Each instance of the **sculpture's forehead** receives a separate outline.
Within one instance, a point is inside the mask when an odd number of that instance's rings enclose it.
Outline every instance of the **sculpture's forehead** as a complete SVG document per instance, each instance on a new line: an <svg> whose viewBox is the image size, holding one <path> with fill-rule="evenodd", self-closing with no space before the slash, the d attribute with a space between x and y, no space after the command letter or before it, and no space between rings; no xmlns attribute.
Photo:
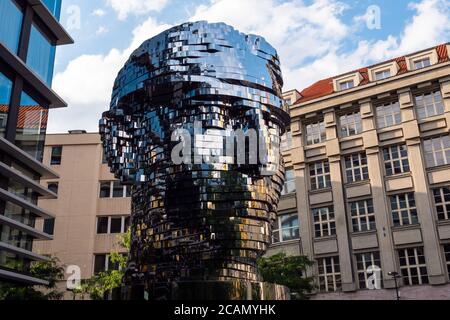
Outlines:
<svg viewBox="0 0 450 320"><path fill-rule="evenodd" d="M244 81L268 88L269 91L282 86L282 80L278 57L275 49L262 38L254 35L246 35L223 23L210 24L205 22L183 24L168 30L144 42L139 48L135 50L126 64L119 74L116 80L113 94L112 105L126 95L142 88L143 82L152 80L156 85L162 81L167 83L182 82L195 82L208 83L212 87L219 86L228 80Z"/></svg>

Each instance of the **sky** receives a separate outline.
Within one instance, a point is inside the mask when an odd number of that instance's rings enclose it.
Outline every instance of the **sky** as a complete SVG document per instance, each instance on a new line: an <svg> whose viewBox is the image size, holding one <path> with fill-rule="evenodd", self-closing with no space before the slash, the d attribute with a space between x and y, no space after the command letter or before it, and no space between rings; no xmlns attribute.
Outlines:
<svg viewBox="0 0 450 320"><path fill-rule="evenodd" d="M260 35L276 48L280 56L285 85L284 90L296 89L300 91L319 80L450 41L450 0L205 0L63 0L61 22L75 40L75 44L57 47L53 88L68 104L68 108L50 110L48 133L60 133L81 129L91 132L98 132L98 122L102 112L108 109L115 77L134 49L146 40L173 26L189 21L206 20L210 22L226 22L242 32Z"/></svg>

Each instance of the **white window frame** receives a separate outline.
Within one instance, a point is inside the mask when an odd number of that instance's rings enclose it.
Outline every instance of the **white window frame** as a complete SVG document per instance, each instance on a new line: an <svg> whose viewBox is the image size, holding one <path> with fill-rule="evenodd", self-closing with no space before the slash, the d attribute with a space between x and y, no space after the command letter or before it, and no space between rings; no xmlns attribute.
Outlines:
<svg viewBox="0 0 450 320"><path fill-rule="evenodd" d="M355 81L352 79L348 79L350 80L346 80L339 82L339 91L342 91L354 88L355 86Z"/></svg>
<svg viewBox="0 0 450 320"><path fill-rule="evenodd" d="M318 144L323 142L326 141L326 129L324 120L319 120L321 121L317 121L306 124L305 127L306 145L308 146Z"/></svg>
<svg viewBox="0 0 450 320"><path fill-rule="evenodd" d="M295 177L295 172L294 168L290 167L291 168L286 168L285 173L286 171L286 179L281 192L281 195L287 195L292 194L296 192ZM293 173L293 175L292 179L287 177L289 176L287 175L288 171Z"/></svg>
<svg viewBox="0 0 450 320"><path fill-rule="evenodd" d="M400 124L402 120L400 105L398 101L389 103L383 104L376 107L376 120L378 129L382 129Z"/></svg>
<svg viewBox="0 0 450 320"><path fill-rule="evenodd" d="M368 165L367 160L367 156L364 152L362 153L357 153L344 156L345 177L347 183L352 183L360 181L365 181L369 179ZM357 156L359 165L355 166L353 162L354 162L354 156ZM350 167L347 167L347 162L346 158L349 157L351 158L350 165ZM359 172L361 179L356 180L356 173L359 171ZM351 172L351 176L353 178L349 181L347 172ZM368 172L366 173L367 177L364 176L364 171ZM362 164L364 157L366 163Z"/></svg>
<svg viewBox="0 0 450 320"><path fill-rule="evenodd" d="M125 223L126 219L130 217L129 215L124 216L120 216L118 215L116 216L97 216L96 219L96 235L107 235L114 234L112 233L111 232L111 220L114 218L121 218L121 231L120 233L113 233L115 234L122 234L126 233L127 230L125 230ZM108 218L107 228L107 232L105 233L98 233L98 227L99 219L101 218Z"/></svg>
<svg viewBox="0 0 450 320"><path fill-rule="evenodd" d="M374 251L370 252L356 253L355 256L356 268L357 274L357 278L359 289L368 289L367 286L368 281L372 274L368 274L367 270L370 266L381 268L381 259L379 251ZM364 276L364 286L361 286L361 281L360 276ZM362 269L360 269L359 264L359 260L362 265Z"/></svg>
<svg viewBox="0 0 450 320"><path fill-rule="evenodd" d="M428 168L436 167L450 164L450 135L446 134L448 135L444 135L426 139L423 140L426 164ZM441 158L444 161L442 162L437 158L436 154L440 154ZM445 146L446 142L448 145L447 147Z"/></svg>
<svg viewBox="0 0 450 320"><path fill-rule="evenodd" d="M130 188L130 186L124 185L122 185L123 188L122 193L122 197L114 197L114 183L117 182L118 182L118 180L114 180L112 181L100 181L99 186L99 190L98 195L100 199L106 199L117 198L115 199L123 198L127 198L127 188ZM108 183L109 182L110 186L109 193L109 197L100 197L101 188L102 184L104 184Z"/></svg>
<svg viewBox="0 0 450 320"><path fill-rule="evenodd" d="M433 49L415 54L411 56L406 56L406 61L407 69L410 71L420 70L424 68L424 67L417 69L416 67L416 63L424 60L429 59L430 63L430 66L437 64L439 58L437 52L435 48L433 48Z"/></svg>
<svg viewBox="0 0 450 320"><path fill-rule="evenodd" d="M317 259L318 267L318 272L319 290L322 292L335 292L340 291L342 286L341 271L339 256L334 256L330 257L326 257ZM328 272L327 266L331 266L331 273ZM339 271L336 270L336 266L339 266ZM323 272L319 271L322 267ZM331 278L331 284L329 281ZM323 282L323 288L322 285L322 280Z"/></svg>
<svg viewBox="0 0 450 320"><path fill-rule="evenodd" d="M439 221L441 221L450 220L450 209L450 200L448 201L445 200L445 194L444 192L447 188L450 195L450 186L441 186L443 187L433 188L432 190L433 194L433 198L435 206L436 214ZM443 219L439 217L439 214L438 207L442 207L442 209ZM441 201L439 202L436 201L437 196L436 193L437 192Z"/></svg>
<svg viewBox="0 0 450 320"><path fill-rule="evenodd" d="M394 227L395 226L417 225L419 222L414 192L407 193L402 193L391 195L389 197L389 202L392 219ZM399 219L399 224L395 224L394 214L397 214ZM400 199L403 195L405 198L405 204L403 207ZM396 209L392 208L392 201L394 198L396 205ZM403 216L403 211L407 211L407 215L406 220ZM414 203L414 206L411 206L410 203L411 199ZM415 212L415 214L412 213L413 209Z"/></svg>
<svg viewBox="0 0 450 320"><path fill-rule="evenodd" d="M334 211L334 207L332 206L319 207L311 209L311 213L314 227L314 238L321 238L336 235L336 219ZM322 215L326 215L326 219L322 219ZM316 226L319 226L318 231ZM316 232L319 231L319 233Z"/></svg>
<svg viewBox="0 0 450 320"><path fill-rule="evenodd" d="M403 280L403 285L415 285L412 280L413 276L411 273L411 269L416 269L419 285L425 284L429 284L428 274L428 270L424 275L421 271L422 268L426 268L424 269L427 270L426 260L423 247L417 247L413 248L398 249L399 261L400 269ZM402 266L400 254L402 252L405 257L404 262L405 262ZM419 258L421 256L423 256L424 263L420 263ZM413 258L415 263L410 264L410 259ZM419 255L419 249L422 251L423 255ZM408 251L412 250L412 254L410 255L411 252Z"/></svg>
<svg viewBox="0 0 450 320"><path fill-rule="evenodd" d="M417 117L420 121L434 116L441 115L445 114L445 107L443 98L441 90L433 90L433 91L426 93L414 96L414 100L416 109ZM431 104L427 104L426 99L430 95ZM418 98L421 98L421 104L418 100ZM439 97L440 101L437 101L437 97ZM431 112L429 112L430 110L431 108ZM423 112L420 111L423 110Z"/></svg>
<svg viewBox="0 0 450 320"><path fill-rule="evenodd" d="M393 176L398 174L402 174L406 172L410 172L410 167L408 155L408 150L406 144L399 144L383 148L383 158L386 176ZM406 155L402 155L401 147L404 147L406 151ZM390 166L392 172L390 175L388 172L388 166ZM394 168L400 168L400 172L396 173ZM395 154L394 150L398 156L397 158L394 158ZM388 155L390 159L386 159L386 155ZM394 166L397 162L400 166Z"/></svg>
<svg viewBox="0 0 450 320"><path fill-rule="evenodd" d="M359 86L363 78L361 74L359 72L355 72L357 73L347 74L337 78L333 79L333 88L335 92L345 91L346 90ZM353 86L349 87L347 86L342 88L342 84L347 83L351 83L349 82L353 81Z"/></svg>
<svg viewBox="0 0 450 320"><path fill-rule="evenodd" d="M362 200L349 202L349 205L352 227L353 232L365 232L369 231L376 230L374 208L372 199L366 199ZM365 222L367 227L366 229L363 229L362 222ZM355 206L355 211L353 210L353 206ZM373 222L374 226L370 226ZM371 222L371 217L373 221Z"/></svg>
<svg viewBox="0 0 450 320"><path fill-rule="evenodd" d="M320 161L312 163L309 164L310 187L312 191L326 189L331 187L331 181L330 166L328 160L323 160L325 161ZM322 181L323 183L323 187L321 188L319 187L320 183L318 182ZM322 169L322 173L318 173L318 169ZM313 180L315 183L315 189L313 186ZM314 172L313 174L311 173Z"/></svg>
<svg viewBox="0 0 450 320"><path fill-rule="evenodd" d="M272 244L281 243L292 241L295 241L299 239L300 239L299 220L298 214L296 213L290 213L286 214L281 214L277 216L277 223L278 229L273 229L272 232ZM282 225L282 219L287 216L296 216L298 225L296 226L283 228ZM283 235L283 231L286 230L296 230L294 229L298 229L298 234L299 234L298 238L288 239L290 240L284 240ZM278 241L274 241L273 233L274 234L278 232Z"/></svg>
<svg viewBox="0 0 450 320"><path fill-rule="evenodd" d="M385 63L369 68L368 72L369 80L370 81L372 82L381 81L390 77L396 76L398 74L399 68L397 61L392 61L388 63ZM382 73L387 72L385 71L389 71L390 75L389 77L381 79L377 79L377 73L383 72Z"/></svg>
<svg viewBox="0 0 450 320"><path fill-rule="evenodd" d="M339 136L342 137L347 137L360 134L362 131L362 122L361 115L360 111L354 111L354 112L343 114L339 116ZM351 133L351 130L355 131L353 132L355 133Z"/></svg>
<svg viewBox="0 0 450 320"><path fill-rule="evenodd" d="M375 71L374 74L374 79L375 81L379 81L392 77L392 73L390 69L385 69L383 70ZM382 75L380 78L379 75Z"/></svg>

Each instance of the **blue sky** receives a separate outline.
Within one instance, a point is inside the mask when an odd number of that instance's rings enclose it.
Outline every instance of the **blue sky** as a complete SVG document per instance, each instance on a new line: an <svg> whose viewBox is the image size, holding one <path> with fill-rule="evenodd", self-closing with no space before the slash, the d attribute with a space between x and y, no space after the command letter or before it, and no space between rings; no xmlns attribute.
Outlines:
<svg viewBox="0 0 450 320"><path fill-rule="evenodd" d="M50 112L49 132L65 132L71 129L85 129L89 131L96 131L101 112L108 108L112 85L116 74L134 49L147 39L172 26L186 21L203 20L214 22L220 21L230 24L242 32L258 34L266 38L279 52L285 80L285 90L296 88L300 90L318 80L360 67L450 41L450 0L252 0L63 0L61 22L75 39L75 44L57 48L53 87L69 104L68 108Z"/></svg>

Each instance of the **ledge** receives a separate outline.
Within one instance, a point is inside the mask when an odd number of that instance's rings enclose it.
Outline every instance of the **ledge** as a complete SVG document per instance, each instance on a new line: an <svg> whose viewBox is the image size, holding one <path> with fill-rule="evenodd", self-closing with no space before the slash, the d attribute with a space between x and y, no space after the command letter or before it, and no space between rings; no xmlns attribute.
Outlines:
<svg viewBox="0 0 450 320"><path fill-rule="evenodd" d="M0 279L7 279L11 281L16 282L34 285L49 285L48 281L43 280L27 275L20 273L15 272L6 270L0 268Z"/></svg>
<svg viewBox="0 0 450 320"><path fill-rule="evenodd" d="M52 236L38 230L13 219L7 217L3 215L0 215L0 224L7 225L13 228L24 232L28 235L35 237L36 239L45 240L53 240Z"/></svg>
<svg viewBox="0 0 450 320"><path fill-rule="evenodd" d="M53 218L53 216L47 211L38 207L30 202L27 201L14 194L7 191L1 188L0 189L0 199L13 203L27 210L28 210L44 219Z"/></svg>

